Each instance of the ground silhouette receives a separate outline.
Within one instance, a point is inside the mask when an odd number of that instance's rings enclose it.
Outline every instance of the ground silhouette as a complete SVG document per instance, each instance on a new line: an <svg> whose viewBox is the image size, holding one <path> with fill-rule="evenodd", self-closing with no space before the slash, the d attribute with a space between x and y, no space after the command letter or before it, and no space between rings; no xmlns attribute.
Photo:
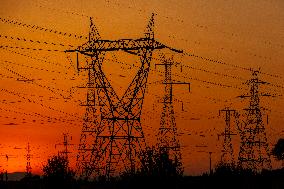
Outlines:
<svg viewBox="0 0 284 189"><path fill-rule="evenodd" d="M47 163L43 168L44 173L42 177L36 176L28 176L19 181L0 181L0 189L66 189L134 189L155 189L159 188L168 189L182 189L195 188L200 189L207 188L253 189L284 189L284 168L275 170L263 170L260 172L256 172L251 170L239 168L233 164L218 163L218 164L211 174L205 173L199 176L184 176L180 171L180 164L176 163L175 160L170 159L167 151L161 151L156 148L149 148L141 154L142 160L142 166L134 172L125 172L118 176L107 179L98 179L94 181L76 180L74 176L74 172L68 167L68 161L63 156L54 156L48 159Z"/></svg>

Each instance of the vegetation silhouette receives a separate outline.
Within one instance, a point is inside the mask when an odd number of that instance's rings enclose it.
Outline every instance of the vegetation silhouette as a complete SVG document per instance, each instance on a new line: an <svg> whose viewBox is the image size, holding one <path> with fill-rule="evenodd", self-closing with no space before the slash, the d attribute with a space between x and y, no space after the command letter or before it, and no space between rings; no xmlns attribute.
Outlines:
<svg viewBox="0 0 284 189"><path fill-rule="evenodd" d="M253 170L249 169L245 169L239 166L238 166L234 163L229 163L219 162L219 164L218 162L214 171L213 176L217 176L234 177L240 176L243 177L248 176L252 176L257 175L257 172Z"/></svg>
<svg viewBox="0 0 284 189"><path fill-rule="evenodd" d="M223 188L238 189L242 188L249 189L280 189L284 188L284 168L276 170L263 170L260 172L253 171L248 169L243 169L235 165L234 163L228 164L222 162L218 162L211 174L205 173L199 176L184 176L182 171L181 162L177 162L175 159L171 159L168 151L160 149L156 147L149 147L140 153L141 162L141 166L134 171L126 171L117 176L107 179L104 177L100 177L95 180L75 180L75 173L68 165L68 160L63 156L52 156L43 167L43 175L41 178L38 176L33 176L26 177L20 181L0 181L0 189L58 189L94 189L128 189L132 188L139 189L155 189L159 188L168 189L181 189L196 188L201 189L206 188Z"/></svg>
<svg viewBox="0 0 284 189"><path fill-rule="evenodd" d="M143 175L153 176L166 177L175 177L182 176L183 172L182 163L178 161L178 159L177 158L173 159L170 158L170 155L168 150L164 149L159 149L158 147L152 146L153 147L149 147L145 150L140 153L141 162L142 164L140 168L139 173Z"/></svg>
<svg viewBox="0 0 284 189"><path fill-rule="evenodd" d="M2 171L0 171L0 181L4 181L4 172Z"/></svg>
<svg viewBox="0 0 284 189"><path fill-rule="evenodd" d="M47 164L43 166L43 180L46 186L50 188L53 187L62 187L69 188L73 186L75 182L75 172L67 165L69 164L68 159L63 156L58 155L54 155L56 156L53 156L47 160Z"/></svg>
<svg viewBox="0 0 284 189"><path fill-rule="evenodd" d="M284 167L284 139L282 138L281 137L275 145L272 151L272 153L276 158L276 159L280 161L282 160L282 167Z"/></svg>
<svg viewBox="0 0 284 189"><path fill-rule="evenodd" d="M159 149L158 147L152 146L153 147L148 147L140 153L140 157L141 165L135 172L125 172L121 174L117 182L117 186L121 188L149 188L149 186L156 188L175 188L178 182L178 180L182 178L183 170L181 162L177 161L177 159L170 159L170 155L168 150Z"/></svg>

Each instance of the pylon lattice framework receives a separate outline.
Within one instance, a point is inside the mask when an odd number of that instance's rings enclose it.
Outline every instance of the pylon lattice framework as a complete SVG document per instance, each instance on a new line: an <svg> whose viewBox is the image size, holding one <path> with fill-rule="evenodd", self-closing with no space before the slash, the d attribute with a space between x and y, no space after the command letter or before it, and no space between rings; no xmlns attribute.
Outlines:
<svg viewBox="0 0 284 189"><path fill-rule="evenodd" d="M27 152L26 157L27 164L26 165L26 174L27 178L29 175L30 177L32 173L31 172L32 168L31 167L30 159L31 161L31 156L30 151L31 153L29 142L26 149Z"/></svg>
<svg viewBox="0 0 284 189"><path fill-rule="evenodd" d="M235 116L236 110L233 110L228 107L225 108L219 111L219 116L222 112L225 113L225 129L223 133L221 135L225 136L224 137L223 148L221 158L221 162L227 164L232 164L234 163L234 159L233 150L232 140L231 136L237 134L232 133L231 122L231 117L234 116Z"/></svg>
<svg viewBox="0 0 284 189"><path fill-rule="evenodd" d="M262 111L260 105L260 96L271 96L268 94L263 94L259 92L259 86L262 84L267 84L266 82L259 80L258 75L259 71L253 71L252 75L252 79L248 80L247 83L250 87L250 95L241 95L240 98L250 98L249 107L245 109L245 121L241 122L237 120L238 129L240 134L241 140L238 162L239 166L256 171L260 171L262 169L271 169L271 162L269 152L269 148L268 144L265 130L265 126L262 119Z"/></svg>
<svg viewBox="0 0 284 189"><path fill-rule="evenodd" d="M172 80L172 67L174 64L173 57L166 59L165 56L162 56L162 61L164 61L160 64L156 64L156 65L160 65L165 67L165 77L163 83L165 86L165 92L163 100L163 108L161 116L160 127L157 135L158 141L158 147L161 152L165 152L169 154L169 158L174 161L172 162L177 165L176 166L177 170L176 170L178 174L182 174L183 170L181 160L180 142L179 142L176 124L175 119L173 103L173 85L178 84L183 84L190 85L189 83L181 82L176 82Z"/></svg>
<svg viewBox="0 0 284 189"><path fill-rule="evenodd" d="M55 148L58 145L63 145L63 149L62 151L58 151L58 155L59 155L65 158L67 162L67 167L69 163L68 154L72 153L68 150L69 145L70 146L74 144L70 144L68 139L69 135L68 133L63 133L63 143L55 144ZM72 141L72 136L70 137L71 139Z"/></svg>
<svg viewBox="0 0 284 189"><path fill-rule="evenodd" d="M138 163L139 165L139 153L145 146L145 140L141 125L140 119L149 70L153 51L157 49L169 48L174 51L181 52L164 45L154 39L154 14L153 14L146 29L145 37L137 39L102 40L97 29L91 20L89 37L89 41L75 50L67 50L70 52L77 52L77 63L78 69L88 70L88 82L85 88L87 88L86 110L79 146L77 160L77 166L78 172L81 177L89 178L92 176L105 176L108 178L123 171L135 171ZM121 99L119 98L102 70L102 64L104 60L105 53L109 51L118 51L120 50L138 56L141 62L141 65L137 73L125 92ZM91 58L86 67L79 67L78 54L79 53Z"/></svg>

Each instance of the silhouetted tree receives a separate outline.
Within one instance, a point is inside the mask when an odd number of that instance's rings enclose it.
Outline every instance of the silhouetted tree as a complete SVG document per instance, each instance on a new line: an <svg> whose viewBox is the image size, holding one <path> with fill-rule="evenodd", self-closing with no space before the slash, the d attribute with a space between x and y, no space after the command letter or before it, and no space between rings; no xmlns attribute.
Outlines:
<svg viewBox="0 0 284 189"><path fill-rule="evenodd" d="M1 171L0 174L0 182L3 181L4 181L4 172Z"/></svg>
<svg viewBox="0 0 284 189"><path fill-rule="evenodd" d="M282 139L279 139L278 141L275 145L272 151L272 153L278 160L282 160L283 166L284 164L284 139L280 138Z"/></svg>
<svg viewBox="0 0 284 189"><path fill-rule="evenodd" d="M142 174L147 175L153 176L168 177L182 176L183 172L182 165L177 159L171 159L169 153L170 152L166 150L162 150L155 147L148 147L146 150L141 152L141 159L142 165L140 171Z"/></svg>
<svg viewBox="0 0 284 189"><path fill-rule="evenodd" d="M176 188L179 179L181 178L182 174L181 162L178 162L177 159L171 159L168 151L164 150L160 150L159 148L155 147L147 147L144 151L140 152L140 156L141 166L136 172L124 172L120 177L119 186L118 188L128 189L129 188L146 188L150 186L153 188Z"/></svg>
<svg viewBox="0 0 284 189"><path fill-rule="evenodd" d="M56 185L57 186L61 185L65 185L65 186L72 183L74 181L75 173L69 166L68 168L68 161L65 157L61 156L51 156L53 157L49 158L47 164L43 166L43 178L49 186L49 188L52 184L52 186Z"/></svg>
<svg viewBox="0 0 284 189"><path fill-rule="evenodd" d="M216 166L213 176L252 176L256 174L257 173L250 169L244 169L238 166L237 166L233 163L229 163L219 162Z"/></svg>
<svg viewBox="0 0 284 189"><path fill-rule="evenodd" d="M236 168L234 164L225 163L223 162L219 162L216 166L214 171L214 175L219 176L234 176L238 173L237 172Z"/></svg>

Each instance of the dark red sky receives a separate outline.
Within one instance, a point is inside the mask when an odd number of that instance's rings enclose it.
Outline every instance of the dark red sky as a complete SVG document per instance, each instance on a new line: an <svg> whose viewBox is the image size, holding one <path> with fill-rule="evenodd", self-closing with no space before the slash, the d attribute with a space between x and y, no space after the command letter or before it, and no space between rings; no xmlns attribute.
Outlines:
<svg viewBox="0 0 284 189"><path fill-rule="evenodd" d="M116 0L104 1L28 1L12 1L1 0L0 19L7 19L54 30L48 32L26 26L21 26L1 21L0 25L1 45L13 48L0 48L1 59L0 78L0 149L1 155L12 155L7 165L4 156L0 156L2 168L7 168L9 172L25 170L25 145L30 142L34 157L31 162L34 171L40 173L41 167L48 157L56 153L55 144L63 141L62 132L69 132L73 138L72 143L77 144L73 147L71 160L74 165L79 139L84 108L79 106L80 101L84 100L85 91L75 88L86 82L86 74L82 73L78 74L75 68L75 55L57 51L29 50L25 48L59 50L63 51L70 48L75 48L86 41L56 34L53 31L59 31L87 36L89 24L89 16L93 17L103 39L133 38L142 37L145 27L152 12L156 13L155 35L158 41L189 53L224 62L226 65L188 56L175 56L175 61L181 61L183 65L182 73L179 66L174 68L174 80L191 82L191 93L182 87L174 87L176 119L179 131L186 174L199 174L208 170L208 154L199 151L213 151L213 161L214 165L220 158L221 142L217 137L224 127L224 119L218 116L218 110L229 105L238 110L243 109L248 102L234 98L247 92L246 86L241 84L250 78L251 73L240 68L260 68L264 74L260 74L260 78L273 84L260 88L264 92L268 92L278 95L283 94L284 52L284 1L253 0L249 1L243 0L229 1L225 0L209 1L200 0L192 1L173 1L168 0L138 1L133 0L121 1ZM149 144L154 144L160 118L161 104L157 103L162 96L163 86L156 83L162 79L162 68L155 69L153 60L142 116L142 122ZM110 61L105 64L104 70L118 92L121 95L137 70L131 66L135 60L122 53L109 53L106 58L126 62L123 66ZM274 144L283 134L283 97L262 99L261 104L270 110L265 112L269 117L267 132L270 145ZM235 154L237 158L239 140L237 135L234 139ZM35 80L32 82L21 82L22 76ZM273 160L273 168L279 167L279 163ZM199 145L208 145L205 149L198 148ZM163 51L153 54L156 58ZM184 105L184 111L181 110L181 100Z"/></svg>

